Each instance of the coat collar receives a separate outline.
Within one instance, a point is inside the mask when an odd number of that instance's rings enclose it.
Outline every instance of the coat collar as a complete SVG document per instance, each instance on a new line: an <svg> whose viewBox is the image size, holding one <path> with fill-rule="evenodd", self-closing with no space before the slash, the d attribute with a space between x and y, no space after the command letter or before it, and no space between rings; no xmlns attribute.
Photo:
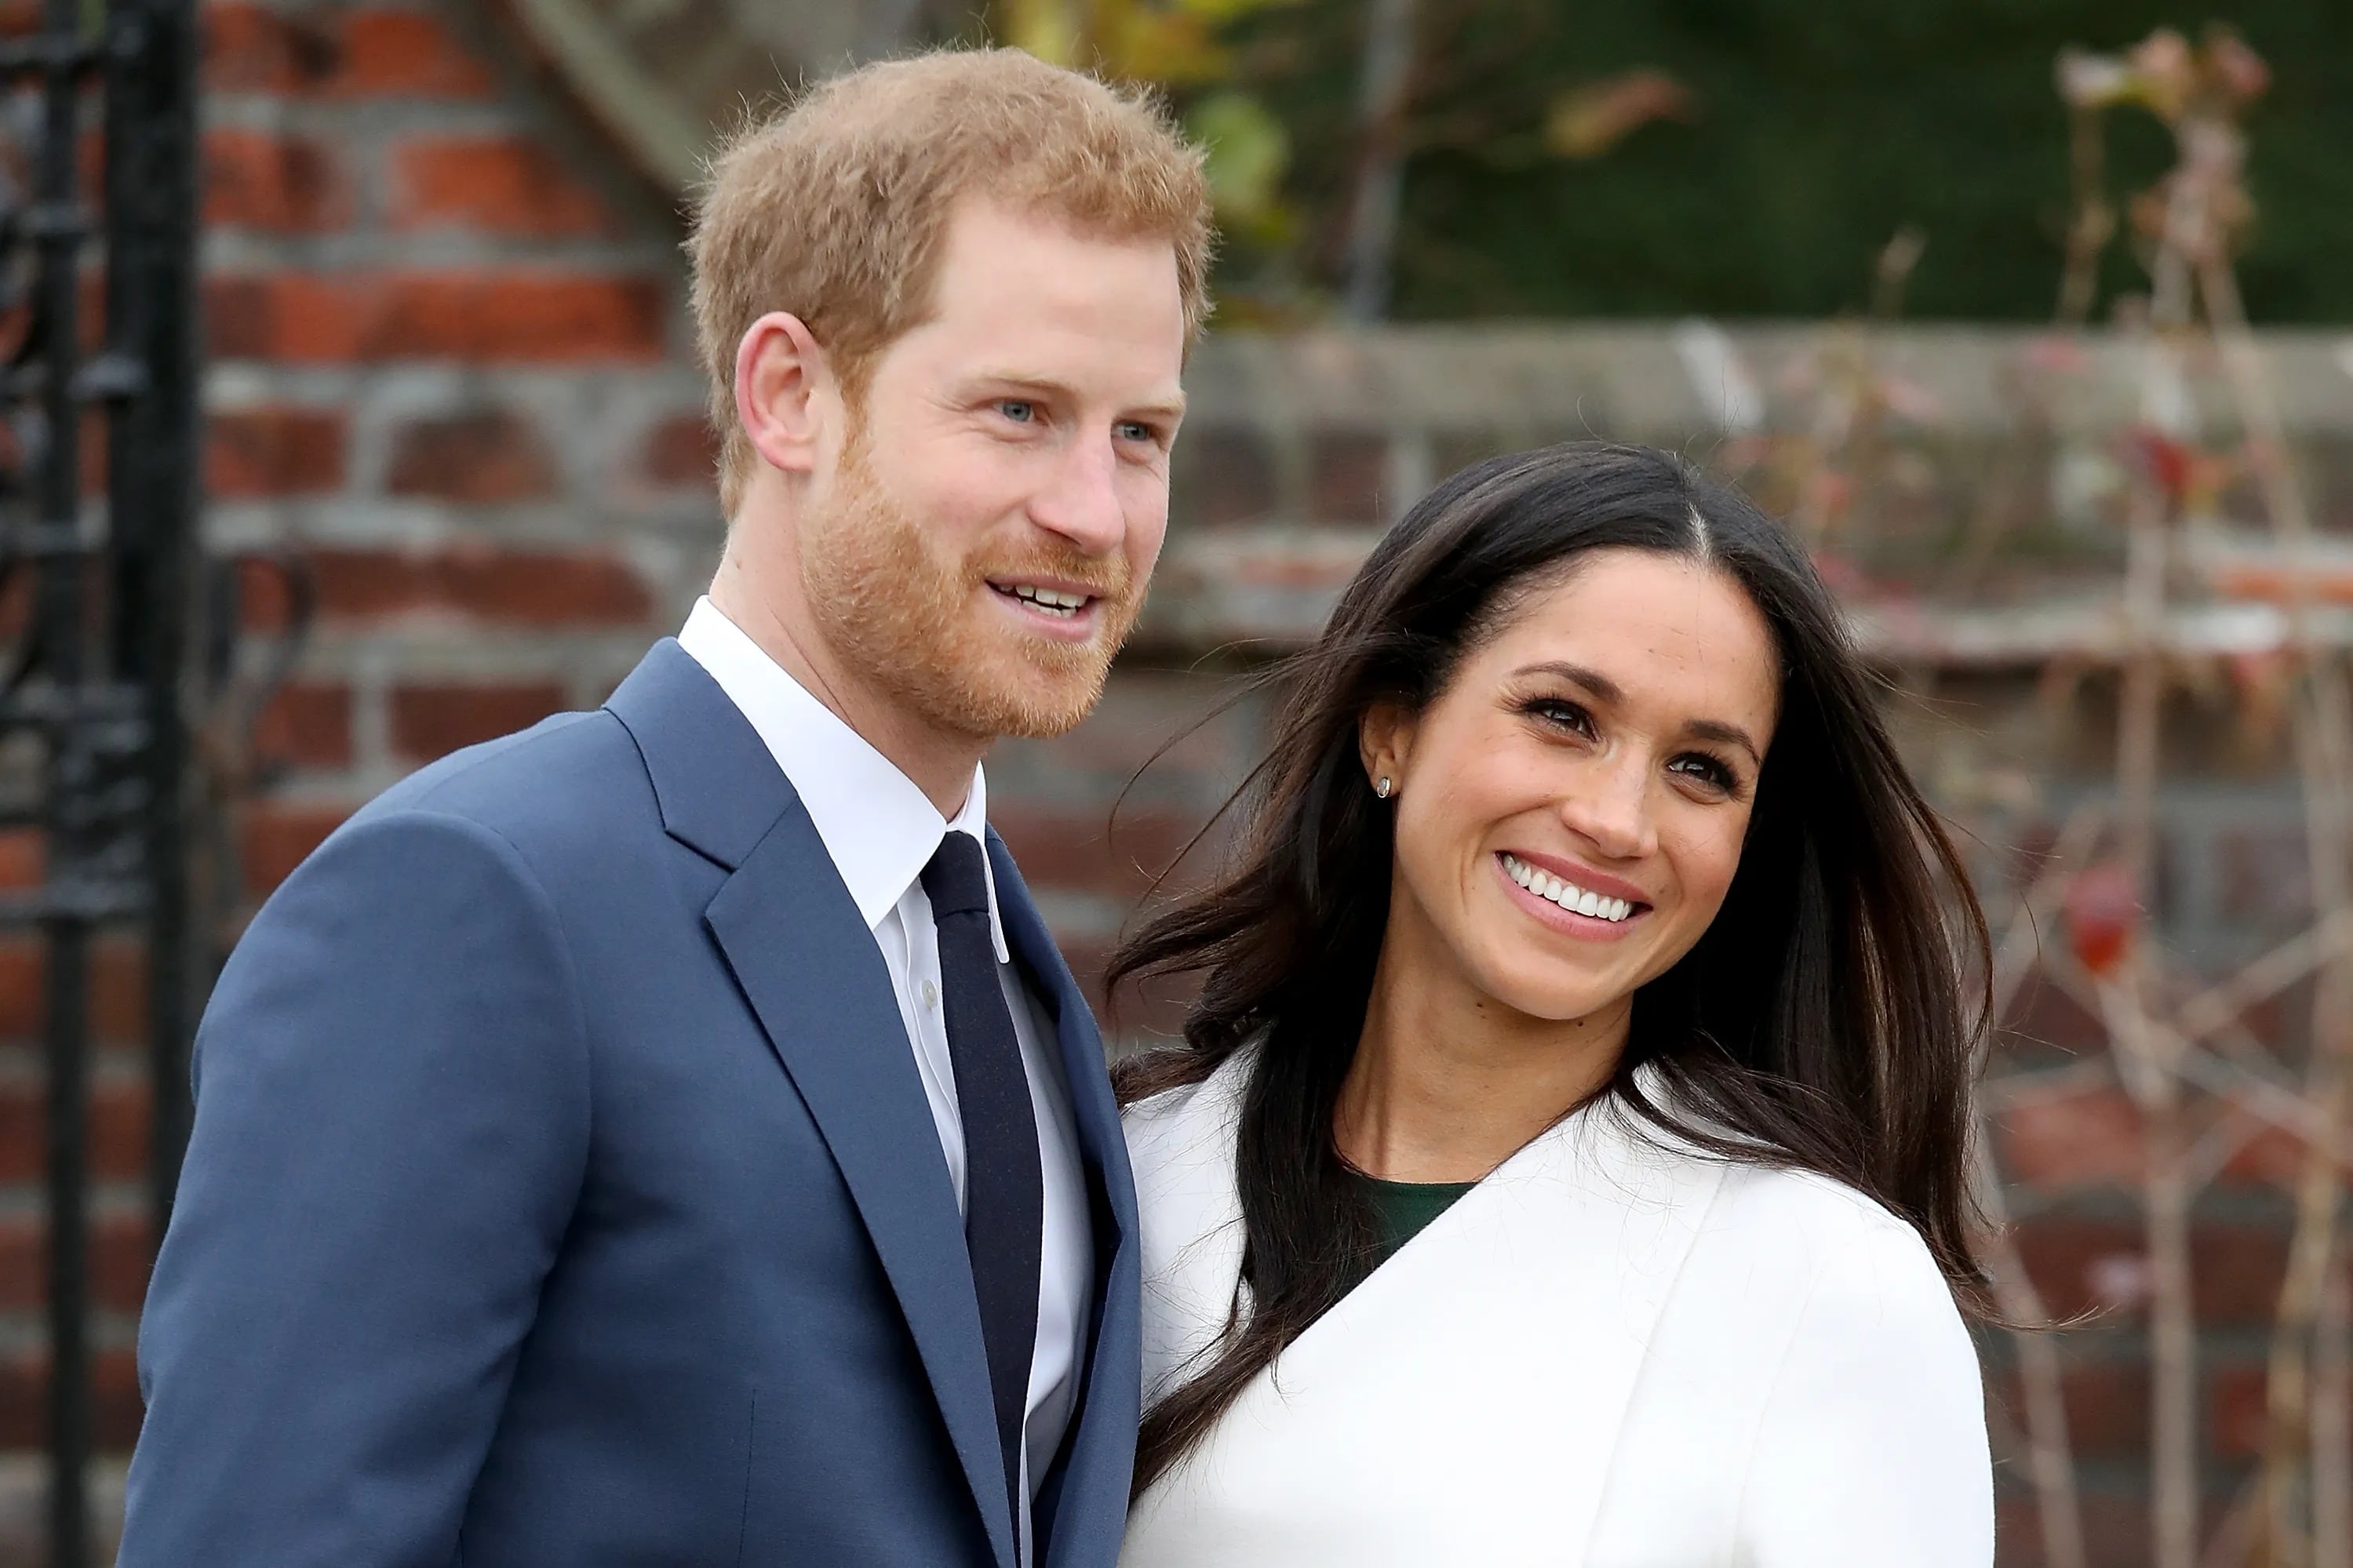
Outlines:
<svg viewBox="0 0 2353 1568"><path fill-rule="evenodd" d="M799 796L870 931L876 928L914 885L948 831L963 831L983 839L987 811L985 771L976 763L964 805L953 819L944 818L916 784L705 597L697 602L676 642L711 677L754 730ZM1011 959L991 878L989 917L999 963Z"/></svg>
<svg viewBox="0 0 2353 1568"><path fill-rule="evenodd" d="M1545 1429L1547 1472L1559 1477L1546 1533L1568 1562L1580 1560L1651 1336L1723 1180L1723 1164L1636 1127L1613 1101L1583 1108L1529 1143L1398 1252L1290 1346L1272 1373L1261 1373L1197 1451L1139 1499L1137 1521L1171 1505L1210 1470L1240 1489L1234 1507L1275 1506L1321 1452L1341 1452L1429 1395L1411 1381L1420 1363L1399 1347L1439 1345L1451 1389L1507 1388L1531 1407L1578 1414ZM1126 1121L1142 1214L1145 1373L1148 1399L1178 1385L1222 1341L1238 1299L1244 1236L1234 1173L1237 1131L1256 1050L1246 1047L1204 1081L1130 1108ZM1422 1417L1443 1422L1456 1413L1432 1407Z"/></svg>
<svg viewBox="0 0 2353 1568"><path fill-rule="evenodd" d="M658 642L605 703L633 736L647 769L666 832L728 870L737 868L797 796L758 735L711 676L670 637Z"/></svg>

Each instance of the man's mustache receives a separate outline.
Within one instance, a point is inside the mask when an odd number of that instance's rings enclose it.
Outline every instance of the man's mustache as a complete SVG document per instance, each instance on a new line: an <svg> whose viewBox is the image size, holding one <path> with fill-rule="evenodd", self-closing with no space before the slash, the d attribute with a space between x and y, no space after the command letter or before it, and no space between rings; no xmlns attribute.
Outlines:
<svg viewBox="0 0 2353 1568"><path fill-rule="evenodd" d="M970 573L976 584L1047 581L1110 604L1123 603L1133 594L1134 574L1124 557L1092 555L1077 552L1032 552L1010 558L995 558L974 563Z"/></svg>

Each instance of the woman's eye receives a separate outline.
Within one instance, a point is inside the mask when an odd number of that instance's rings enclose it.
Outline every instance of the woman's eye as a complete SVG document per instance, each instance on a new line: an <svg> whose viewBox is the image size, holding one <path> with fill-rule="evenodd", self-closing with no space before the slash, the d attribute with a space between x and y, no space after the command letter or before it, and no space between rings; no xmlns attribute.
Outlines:
<svg viewBox="0 0 2353 1568"><path fill-rule="evenodd" d="M1686 755L1670 764L1671 770L1696 778L1715 788L1728 793L1734 789L1736 782L1730 769L1715 759L1701 755Z"/></svg>
<svg viewBox="0 0 2353 1568"><path fill-rule="evenodd" d="M1556 727L1567 729L1579 734L1589 734L1592 727L1589 715L1578 705L1556 700L1539 699L1525 705L1525 710Z"/></svg>

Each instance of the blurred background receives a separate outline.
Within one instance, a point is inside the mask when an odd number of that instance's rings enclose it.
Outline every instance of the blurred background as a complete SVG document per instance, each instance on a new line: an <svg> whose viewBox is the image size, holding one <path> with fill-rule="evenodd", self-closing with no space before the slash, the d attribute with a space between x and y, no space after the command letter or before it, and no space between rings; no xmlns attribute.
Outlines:
<svg viewBox="0 0 2353 1568"><path fill-rule="evenodd" d="M1266 715L1240 680L1312 634L1373 538L1439 476L1490 452L1588 436L1678 447L1787 515L1847 601L1913 764L1968 842L1999 943L1980 1168L2004 1311L2063 1332L1985 1331L2006 1568L2353 1566L2353 1382L2342 1194L2353 1093L2353 11L2296 0L4 0L0 16L0 1563L105 1561L137 1423L136 1316L185 1115L185 1037L213 968L255 903L358 803L436 755L601 699L703 587L723 533L683 300L681 202L716 128L852 59L987 37L1158 87L1208 149L1225 238L1213 334L1193 358L1169 547L1145 623L1095 718L1059 742L1008 744L990 763L993 812L1082 975L1249 766ZM1117 996L1105 1016L1115 1050L1175 1026L1180 997Z"/></svg>

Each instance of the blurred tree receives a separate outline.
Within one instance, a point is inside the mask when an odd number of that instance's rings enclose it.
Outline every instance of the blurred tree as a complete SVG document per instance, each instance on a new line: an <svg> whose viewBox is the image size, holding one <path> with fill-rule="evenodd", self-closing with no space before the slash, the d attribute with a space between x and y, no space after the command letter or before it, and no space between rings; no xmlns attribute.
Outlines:
<svg viewBox="0 0 2353 1568"><path fill-rule="evenodd" d="M1289 137L1280 120L1253 94L1226 86L1238 68L1223 36L1231 24L1251 14L1297 3L1293 0L1001 0L995 17L998 39L1060 65L1087 67L1118 79L1155 83L1182 99L1187 131L1207 148L1207 172L1220 223L1226 230L1273 247L1286 244L1294 228L1293 214L1281 197L1291 153Z"/></svg>
<svg viewBox="0 0 2353 1568"><path fill-rule="evenodd" d="M1876 0L1869 5L1824 5L1818 0L1418 0L1388 294L1390 313L1411 318L1528 314L1813 316L1862 308L1888 237L1910 226L1926 239L1905 300L1912 316L2030 319L2050 316L2071 216L2068 123L2052 89L2052 59L2068 43L2128 43L2168 23L2195 37L2211 18L2229 21L2274 63L2276 79L2260 111L2250 183L2257 204L2242 264L2249 309L2260 321L2353 321L2353 4L2290 0ZM1229 316L1317 308L1346 281L1346 240L1361 183L1367 0L1002 0L995 19L1009 40L1015 11L1079 18L1069 36L1129 74L1165 81L1198 132L1217 131L1218 160L1249 169L1251 220L1229 223L1221 286ZM2171 155L2161 125L2119 125L2106 154L2116 190L2147 185ZM2131 256L2119 247L2104 258L2103 295L2133 283ZM1097 19L1113 12L1154 19L1134 34ZM1123 58L1114 42L1134 36L1156 41Z"/></svg>

